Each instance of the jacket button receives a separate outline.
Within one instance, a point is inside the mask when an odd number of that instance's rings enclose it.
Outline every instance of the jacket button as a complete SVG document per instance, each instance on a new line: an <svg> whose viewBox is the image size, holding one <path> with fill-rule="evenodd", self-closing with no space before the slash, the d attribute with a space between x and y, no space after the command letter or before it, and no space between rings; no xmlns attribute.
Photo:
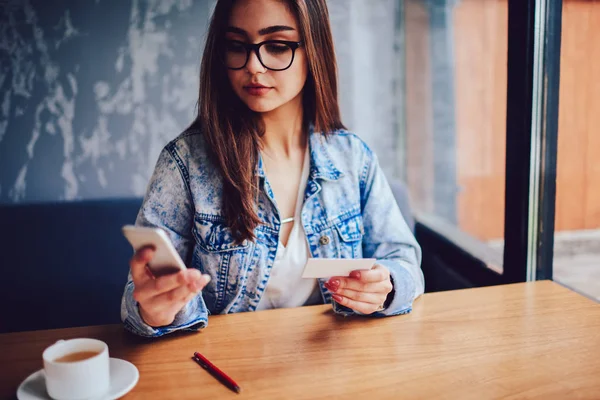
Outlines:
<svg viewBox="0 0 600 400"><path fill-rule="evenodd" d="M324 246L324 245L328 245L330 242L330 238L328 236L324 235L325 236L321 236L319 240L319 243Z"/></svg>

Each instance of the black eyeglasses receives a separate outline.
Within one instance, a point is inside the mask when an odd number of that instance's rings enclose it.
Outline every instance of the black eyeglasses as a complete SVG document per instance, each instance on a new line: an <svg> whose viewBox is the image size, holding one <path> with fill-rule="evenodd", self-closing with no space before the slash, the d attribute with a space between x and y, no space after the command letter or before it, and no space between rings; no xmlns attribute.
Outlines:
<svg viewBox="0 0 600 400"><path fill-rule="evenodd" d="M225 40L223 60L227 68L234 70L243 69L248 62L251 50L255 52L260 62L266 69L274 71L280 71L288 69L292 65L294 58L296 49L303 44L300 42L277 40L270 40L255 44L242 42L235 40Z"/></svg>

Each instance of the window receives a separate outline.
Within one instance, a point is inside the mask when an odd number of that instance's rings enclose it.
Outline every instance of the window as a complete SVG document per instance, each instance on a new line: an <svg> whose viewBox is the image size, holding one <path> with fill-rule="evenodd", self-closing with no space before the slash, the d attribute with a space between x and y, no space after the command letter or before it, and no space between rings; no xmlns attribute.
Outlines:
<svg viewBox="0 0 600 400"><path fill-rule="evenodd" d="M600 147L600 86L598 79L598 63L600 59L600 34L597 28L600 21L600 2L565 0L563 4L558 138L557 161L556 202L553 279L600 301L600 163L597 158Z"/></svg>
<svg viewBox="0 0 600 400"><path fill-rule="evenodd" d="M504 234L506 133L508 3L504 0L423 1L410 0L404 2L404 8L405 109L404 122L400 133L404 147L402 152L403 166L402 174L407 186L419 220L484 261L489 267L501 272Z"/></svg>

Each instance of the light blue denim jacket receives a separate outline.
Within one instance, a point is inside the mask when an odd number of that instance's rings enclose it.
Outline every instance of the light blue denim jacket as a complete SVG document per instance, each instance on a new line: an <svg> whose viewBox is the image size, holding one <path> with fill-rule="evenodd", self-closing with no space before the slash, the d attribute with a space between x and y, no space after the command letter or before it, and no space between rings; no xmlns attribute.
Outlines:
<svg viewBox="0 0 600 400"><path fill-rule="evenodd" d="M164 228L186 265L209 275L213 278L202 292L180 311L171 325L155 328L144 323L133 295L134 286L130 275L122 298L121 316L126 328L139 335L157 337L179 330L197 330L207 326L209 314L225 314L255 310L268 282L276 255L281 219L260 158L257 167L261 187L257 204L258 215L262 222L255 230L256 240L235 244L229 228L225 225L221 210L222 180L215 165L211 162L201 131L188 130L167 145L161 152L136 221L137 225ZM414 299L424 292L424 278L420 268L421 250L403 218L375 155L362 140L343 129L327 136L311 130L309 137L310 171L301 216L312 258L375 258L390 271L394 289L393 298L386 309L371 316L389 316L410 312ZM318 279L324 305L333 303L333 312L345 315L355 314L352 310L332 301L331 294L324 286L326 279Z"/></svg>

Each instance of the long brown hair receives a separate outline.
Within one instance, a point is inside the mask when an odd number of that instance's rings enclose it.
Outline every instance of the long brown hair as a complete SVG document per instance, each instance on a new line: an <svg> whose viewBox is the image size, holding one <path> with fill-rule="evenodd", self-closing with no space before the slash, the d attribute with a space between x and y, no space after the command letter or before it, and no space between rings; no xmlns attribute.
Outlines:
<svg viewBox="0 0 600 400"><path fill-rule="evenodd" d="M223 178L222 211L226 223L237 242L254 239L254 230L261 222L256 211L256 201L259 191L256 170L259 152L259 138L265 133L258 114L252 111L240 100L231 87L226 68L222 62L222 43L235 0L218 0L209 27L201 66L198 114L193 124L203 132L211 157L220 170ZM326 0L285 0L297 19L308 62L308 76L303 91L304 125L313 124L315 131L327 134L342 127L337 96L337 68Z"/></svg>

